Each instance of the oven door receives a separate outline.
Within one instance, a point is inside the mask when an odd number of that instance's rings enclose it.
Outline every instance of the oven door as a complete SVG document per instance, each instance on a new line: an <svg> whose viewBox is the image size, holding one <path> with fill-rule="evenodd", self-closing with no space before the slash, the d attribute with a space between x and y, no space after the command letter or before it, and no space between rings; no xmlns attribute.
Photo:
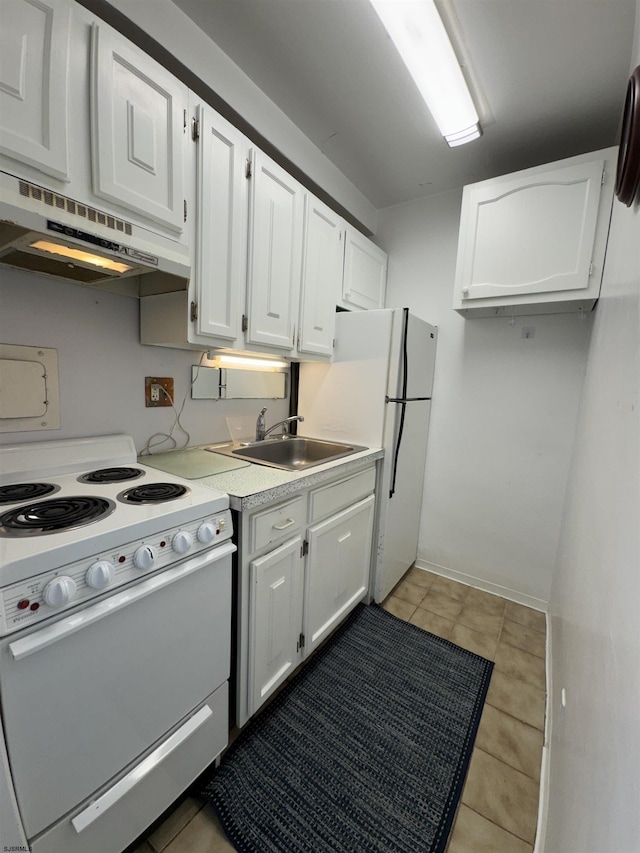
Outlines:
<svg viewBox="0 0 640 853"><path fill-rule="evenodd" d="M6 741L17 798L27 836L33 838L130 765L228 678L230 667L231 555L236 546L228 542L47 625L1 642L0 685Z"/></svg>

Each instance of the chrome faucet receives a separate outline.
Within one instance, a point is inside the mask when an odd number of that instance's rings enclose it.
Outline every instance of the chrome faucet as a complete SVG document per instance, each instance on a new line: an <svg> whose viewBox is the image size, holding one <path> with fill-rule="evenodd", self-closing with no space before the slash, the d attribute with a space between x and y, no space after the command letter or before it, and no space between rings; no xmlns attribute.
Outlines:
<svg viewBox="0 0 640 853"><path fill-rule="evenodd" d="M283 434L286 434L291 423L296 421L303 422L305 417L301 416L295 416L289 417L277 423L266 429L264 415L268 408L264 407L259 414L256 423L256 441L261 441L265 439L268 434L278 427L283 426Z"/></svg>

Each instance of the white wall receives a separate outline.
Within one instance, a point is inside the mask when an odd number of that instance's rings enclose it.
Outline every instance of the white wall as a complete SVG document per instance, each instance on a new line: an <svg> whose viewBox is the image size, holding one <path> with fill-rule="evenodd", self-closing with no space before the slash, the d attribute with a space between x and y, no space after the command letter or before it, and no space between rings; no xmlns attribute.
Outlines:
<svg viewBox="0 0 640 853"><path fill-rule="evenodd" d="M550 593L566 481L592 318L580 321L575 313L517 318L512 326L506 318L463 319L452 308L461 190L380 211L377 241L390 253L387 307L408 306L414 313L439 327L438 346L418 556L420 562L434 563L449 573L466 576L473 582L543 607ZM534 327L535 335L530 340L522 338L522 327Z"/></svg>
<svg viewBox="0 0 640 853"><path fill-rule="evenodd" d="M545 853L637 853L640 849L640 403L640 200L630 209L615 201L601 298L598 306L587 368L550 606L552 617L552 687L553 705L548 816ZM635 66L640 63L640 4L638 0L636 26ZM561 688L565 687L567 700L564 714L559 707Z"/></svg>
<svg viewBox="0 0 640 853"><path fill-rule="evenodd" d="M123 432L132 435L138 451L142 450L150 436L157 432L168 432L174 420L173 408L147 409L144 403L144 376L173 376L175 397L179 407L191 381L191 365L199 363L201 353L146 346L139 344L139 300L56 281L32 274L3 269L0 279L0 343L57 348L58 352L61 413L61 429L1 434L0 444L17 443ZM190 445L230 440L225 415L256 415L263 404L268 406L267 422L272 423L288 416L288 401L236 400L225 401L193 400L188 395L181 421L191 435ZM186 440L184 434L176 429L175 436L180 447ZM156 449L171 449L170 443Z"/></svg>

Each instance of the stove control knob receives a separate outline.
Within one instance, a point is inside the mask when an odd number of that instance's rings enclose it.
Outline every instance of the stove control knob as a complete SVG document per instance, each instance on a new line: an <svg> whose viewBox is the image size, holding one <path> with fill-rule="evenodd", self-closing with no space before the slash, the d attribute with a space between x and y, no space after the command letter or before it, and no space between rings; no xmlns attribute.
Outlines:
<svg viewBox="0 0 640 853"><path fill-rule="evenodd" d="M156 550L151 546L140 546L135 552L133 558L134 565L138 568L145 570L152 567L156 559Z"/></svg>
<svg viewBox="0 0 640 853"><path fill-rule="evenodd" d="M76 582L70 577L66 576L59 576L50 581L45 588L43 594L43 598L46 604L53 607L59 607L67 604L76 592L77 588Z"/></svg>
<svg viewBox="0 0 640 853"><path fill-rule="evenodd" d="M197 530L197 538L200 543L205 544L212 542L216 535L216 527L210 522L203 522Z"/></svg>
<svg viewBox="0 0 640 853"><path fill-rule="evenodd" d="M113 578L114 574L114 567L109 561L101 560L91 565L87 571L85 577L87 584L92 588L98 590L107 587Z"/></svg>
<svg viewBox="0 0 640 853"><path fill-rule="evenodd" d="M189 551L193 543L193 536L187 531L178 531L173 538L172 545L174 551L179 554L183 554Z"/></svg>

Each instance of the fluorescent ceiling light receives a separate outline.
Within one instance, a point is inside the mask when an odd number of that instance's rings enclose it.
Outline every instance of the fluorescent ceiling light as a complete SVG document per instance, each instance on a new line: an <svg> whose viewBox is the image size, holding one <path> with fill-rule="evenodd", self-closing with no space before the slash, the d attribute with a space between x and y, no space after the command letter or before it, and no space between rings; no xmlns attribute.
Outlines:
<svg viewBox="0 0 640 853"><path fill-rule="evenodd" d="M122 273L127 272L134 268L130 265L119 262L78 249L73 248L50 241L42 240L37 240L29 244L29 248L31 248L61 257L69 260L73 260L113 272Z"/></svg>
<svg viewBox="0 0 640 853"><path fill-rule="evenodd" d="M444 26L433 0L370 0L416 84L444 138L451 147L461 145L479 137L482 133L478 116L459 64Z"/></svg>
<svg viewBox="0 0 640 853"><path fill-rule="evenodd" d="M287 362L277 360L256 358L247 356L213 355L213 360L219 367L229 366L247 368L245 369L279 370L288 366ZM211 359L212 354L208 355Z"/></svg>

